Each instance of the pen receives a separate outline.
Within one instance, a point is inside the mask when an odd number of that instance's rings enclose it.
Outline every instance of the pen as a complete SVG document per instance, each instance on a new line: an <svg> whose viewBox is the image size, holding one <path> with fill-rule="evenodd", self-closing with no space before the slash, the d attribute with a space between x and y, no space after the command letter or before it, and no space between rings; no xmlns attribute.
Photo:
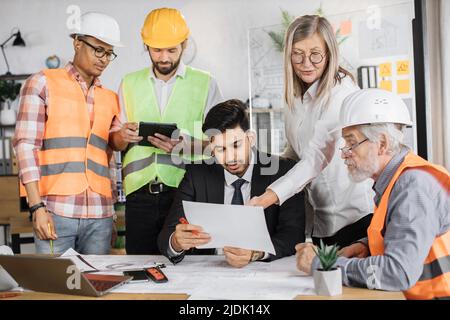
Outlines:
<svg viewBox="0 0 450 320"><path fill-rule="evenodd" d="M185 218L181 217L179 220L180 223L183 224L189 224L187 220ZM197 230L193 230L191 231L193 235L199 235L199 232Z"/></svg>
<svg viewBox="0 0 450 320"><path fill-rule="evenodd" d="M52 255L54 254L53 247L53 240L50 239L50 250ZM48 223L48 231L51 235L51 225L52 224Z"/></svg>

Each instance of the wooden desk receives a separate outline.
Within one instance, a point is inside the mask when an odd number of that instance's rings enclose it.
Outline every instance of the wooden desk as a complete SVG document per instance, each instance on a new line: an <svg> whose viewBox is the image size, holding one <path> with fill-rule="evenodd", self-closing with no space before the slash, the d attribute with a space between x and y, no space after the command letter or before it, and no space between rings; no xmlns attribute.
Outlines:
<svg viewBox="0 0 450 320"><path fill-rule="evenodd" d="M80 296L60 294L46 293L34 292L23 292L18 296L4 299L0 299L0 301L5 300L186 300L189 296L185 294L139 294L117 293L108 294L104 296L100 297L94 297Z"/></svg>
<svg viewBox="0 0 450 320"><path fill-rule="evenodd" d="M343 294L341 295L331 297L325 296L304 296L300 295L295 298L295 300L406 300L402 292L389 292L376 290L372 290L359 288L352 288L343 286Z"/></svg>
<svg viewBox="0 0 450 320"><path fill-rule="evenodd" d="M186 294L139 294L117 293L108 294L102 297L97 298L91 297L57 294L33 292L22 292L20 296L4 299L1 300L185 300L190 296ZM331 297L321 296L304 296L300 295L295 298L295 300L406 300L401 292L387 292L356 288L343 287L343 295Z"/></svg>
<svg viewBox="0 0 450 320"><path fill-rule="evenodd" d="M139 293L113 293L100 297L88 297L53 293L31 292L21 292L19 296L6 298L8 300L90 300L94 299L101 300L185 300L189 297L189 293L183 294ZM351 288L343 286L343 295L333 296L334 297L325 296L311 296L299 295L294 298L296 300L406 300L401 292L390 292L357 288ZM221 261L222 257L204 256L187 256L185 261L189 266L189 263L197 263L204 260L209 261ZM138 256L145 261L154 261L165 262L162 256ZM286 258L282 266L290 269L295 257L291 256ZM113 260L117 257L107 256ZM35 255L22 255L25 256L37 256ZM140 263L133 260L133 263ZM137 255L133 257L137 260ZM37 255L40 256L49 256L47 255Z"/></svg>

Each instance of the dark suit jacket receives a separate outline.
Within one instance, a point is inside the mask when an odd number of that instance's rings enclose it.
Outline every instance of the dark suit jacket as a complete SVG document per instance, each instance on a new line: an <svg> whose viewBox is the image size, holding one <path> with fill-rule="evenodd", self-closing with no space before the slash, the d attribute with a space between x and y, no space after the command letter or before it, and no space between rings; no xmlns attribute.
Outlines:
<svg viewBox="0 0 450 320"><path fill-rule="evenodd" d="M185 175L176 193L173 204L158 237L158 246L161 253L168 257L169 239L181 217L184 217L182 200L220 204L224 204L224 186L225 180L223 167L218 164L203 164L187 165ZM265 217L267 225L276 253L266 260L269 261L295 254L295 244L305 241L305 217L303 191L280 205L273 205L265 209ZM261 175L261 169L266 170L270 167L270 163L266 164L269 155L257 152L257 161L254 165L251 186L251 197L258 196L262 194L270 184L286 173L296 162L271 155L271 162L279 160L279 168L275 175ZM194 249L187 251L188 254L214 254L214 249ZM180 262L184 258L184 254L170 260L174 263Z"/></svg>

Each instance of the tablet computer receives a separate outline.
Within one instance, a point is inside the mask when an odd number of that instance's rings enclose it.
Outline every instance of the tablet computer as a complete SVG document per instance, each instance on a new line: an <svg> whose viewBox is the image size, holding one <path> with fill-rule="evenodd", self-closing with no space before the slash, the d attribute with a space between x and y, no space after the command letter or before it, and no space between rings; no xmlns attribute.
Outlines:
<svg viewBox="0 0 450 320"><path fill-rule="evenodd" d="M161 134L170 138L178 139L179 135L179 131L177 127L176 123L166 123L144 122L139 122L139 131L138 135L144 137L138 144L142 146L154 146L146 139L150 136L154 136L156 132L157 133Z"/></svg>

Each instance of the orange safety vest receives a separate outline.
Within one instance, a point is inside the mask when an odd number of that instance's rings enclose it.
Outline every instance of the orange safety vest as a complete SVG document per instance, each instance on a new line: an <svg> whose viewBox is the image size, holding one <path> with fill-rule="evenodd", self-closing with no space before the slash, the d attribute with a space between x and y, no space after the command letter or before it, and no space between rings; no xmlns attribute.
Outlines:
<svg viewBox="0 0 450 320"><path fill-rule="evenodd" d="M423 271L421 277L415 285L403 293L407 299L425 299L450 298L450 229L447 232L437 237L431 247L428 255L424 262ZM403 162L397 170L385 191L378 206L375 210L371 223L368 229L368 239L371 256L384 255L384 237L381 231L384 229L389 201L389 197L395 183L403 172L410 168L414 168L426 171L434 176L446 191L450 194L450 176L445 168L430 163L418 156L410 152L408 153Z"/></svg>
<svg viewBox="0 0 450 320"><path fill-rule="evenodd" d="M89 187L94 191L108 198L112 197L111 183L109 171L109 157L107 151L110 127L114 117L119 115L119 107L117 95L112 91L99 87L95 87L94 99L94 121L91 129L89 114L86 103L86 99L78 82L71 77L65 69L43 70L47 80L48 94L47 117L42 147L38 154L40 174L39 189L41 195L75 195L84 191ZM25 195L23 186L20 195Z"/></svg>

